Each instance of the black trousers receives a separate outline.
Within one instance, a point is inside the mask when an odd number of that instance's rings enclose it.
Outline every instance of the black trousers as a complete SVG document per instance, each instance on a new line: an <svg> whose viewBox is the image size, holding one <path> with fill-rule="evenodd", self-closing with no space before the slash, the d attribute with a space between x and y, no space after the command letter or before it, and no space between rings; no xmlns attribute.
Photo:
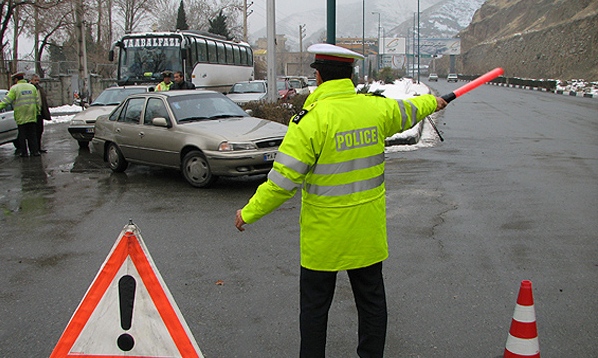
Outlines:
<svg viewBox="0 0 598 358"><path fill-rule="evenodd" d="M28 148L31 155L38 153L39 150L37 134L37 122L29 122L29 123L18 125L18 137L19 149L22 156L26 156L28 154L27 149Z"/></svg>
<svg viewBox="0 0 598 358"><path fill-rule="evenodd" d="M36 127L37 133L36 133L38 141L38 149L42 150L41 139L42 141L42 136L44 129L44 119L39 115L37 116L37 120Z"/></svg>
<svg viewBox="0 0 598 358"><path fill-rule="evenodd" d="M347 271L356 303L358 314L358 332L359 340L357 350L359 357L364 358L383 357L387 324L387 310L382 270L382 262L370 266ZM337 272L326 272L310 270L302 267L300 277L300 327L301 335L300 358L324 358L325 354L328 313L333 299L336 282Z"/></svg>

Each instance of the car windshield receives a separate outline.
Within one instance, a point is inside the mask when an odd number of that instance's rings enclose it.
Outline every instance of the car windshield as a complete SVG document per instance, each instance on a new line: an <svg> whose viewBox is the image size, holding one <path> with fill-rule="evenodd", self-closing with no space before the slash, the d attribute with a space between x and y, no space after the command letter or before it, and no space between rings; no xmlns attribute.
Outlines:
<svg viewBox="0 0 598 358"><path fill-rule="evenodd" d="M220 94L215 93L213 94L191 94L183 96L175 96L168 99L171 108L178 123L235 117L243 117L250 116L235 103L226 97Z"/></svg>
<svg viewBox="0 0 598 358"><path fill-rule="evenodd" d="M317 80L315 79L308 79L308 83L307 81L308 86L317 86Z"/></svg>
<svg viewBox="0 0 598 358"><path fill-rule="evenodd" d="M277 81L277 90L286 90L288 88L287 83L286 81Z"/></svg>
<svg viewBox="0 0 598 358"><path fill-rule="evenodd" d="M301 81L297 80L290 80L289 83L291 87L297 89L301 89L302 87Z"/></svg>
<svg viewBox="0 0 598 358"><path fill-rule="evenodd" d="M234 85L229 93L266 93L266 89L264 83L260 82L253 83L251 82L245 82L241 83L237 83Z"/></svg>
<svg viewBox="0 0 598 358"><path fill-rule="evenodd" d="M142 93L147 92L146 88L140 87L126 87L124 88L110 88L103 91L90 106L111 106L120 104L128 95Z"/></svg>

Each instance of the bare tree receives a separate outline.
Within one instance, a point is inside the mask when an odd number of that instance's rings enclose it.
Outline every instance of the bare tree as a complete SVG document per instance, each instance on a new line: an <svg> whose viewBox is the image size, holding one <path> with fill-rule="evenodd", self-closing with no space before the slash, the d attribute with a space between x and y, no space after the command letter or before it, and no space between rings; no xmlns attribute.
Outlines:
<svg viewBox="0 0 598 358"><path fill-rule="evenodd" d="M114 0L113 4L117 15L120 20L115 22L122 26L123 33L131 33L139 29L150 16L154 6L154 0Z"/></svg>

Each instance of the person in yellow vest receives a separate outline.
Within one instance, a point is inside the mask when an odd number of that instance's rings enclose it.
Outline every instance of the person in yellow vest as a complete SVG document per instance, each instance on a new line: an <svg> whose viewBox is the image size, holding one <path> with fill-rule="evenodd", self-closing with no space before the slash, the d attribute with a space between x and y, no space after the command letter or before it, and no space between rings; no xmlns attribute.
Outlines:
<svg viewBox="0 0 598 358"><path fill-rule="evenodd" d="M18 147L21 157L28 157L29 152L33 156L40 156L37 134L37 120L41 107L41 99L35 86L27 82L24 78L24 73L20 72L12 75L14 84L0 103L0 109L4 109L7 105L12 104L14 111L14 118L17 124L18 130Z"/></svg>
<svg viewBox="0 0 598 358"><path fill-rule="evenodd" d="M385 163L384 158L385 138L409 129L429 115L445 107L447 103L440 97L424 95L404 100L396 100L370 94L357 94L352 79L354 59L364 59L361 54L330 44L314 44L307 51L315 54L315 60L310 66L316 70L318 88L307 98L302 111L293 117L266 182L260 185L247 204L236 213L235 226L240 231L245 231L245 224L251 224L273 211L302 188L302 202L300 218L300 329L301 335L300 356L312 358L325 357L328 312L333 298L338 271L347 270L358 311L358 330L359 340L357 352L360 357L382 357L386 338L387 314L386 301L381 263L388 257L384 176Z"/></svg>
<svg viewBox="0 0 598 358"><path fill-rule="evenodd" d="M156 86L155 91L168 91L172 88L173 82L171 82L172 75L172 71L165 71L162 73L163 79L163 81Z"/></svg>

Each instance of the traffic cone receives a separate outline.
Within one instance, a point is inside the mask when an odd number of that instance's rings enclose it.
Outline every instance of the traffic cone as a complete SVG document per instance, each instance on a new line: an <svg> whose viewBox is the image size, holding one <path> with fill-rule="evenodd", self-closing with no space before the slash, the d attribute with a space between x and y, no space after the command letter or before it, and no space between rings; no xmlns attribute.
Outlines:
<svg viewBox="0 0 598 358"><path fill-rule="evenodd" d="M528 280L522 280L520 289L508 337L504 354L504 358L518 358L525 357L540 358L538 335L537 331L533 298L532 291L532 282Z"/></svg>

